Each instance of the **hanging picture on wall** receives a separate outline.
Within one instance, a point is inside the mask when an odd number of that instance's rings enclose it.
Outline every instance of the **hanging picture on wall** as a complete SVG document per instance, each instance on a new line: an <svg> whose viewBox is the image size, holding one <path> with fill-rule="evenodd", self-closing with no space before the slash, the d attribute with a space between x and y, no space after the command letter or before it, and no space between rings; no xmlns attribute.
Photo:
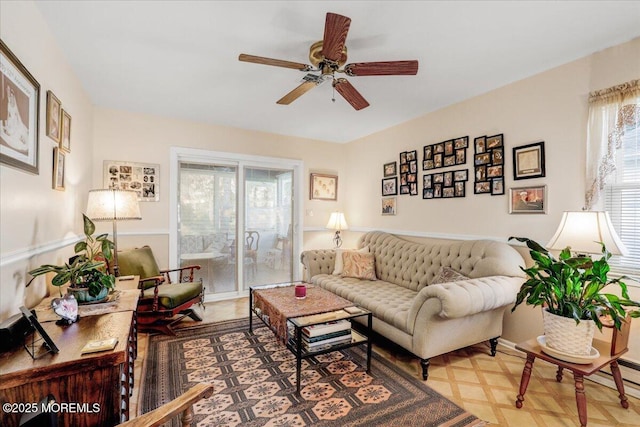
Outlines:
<svg viewBox="0 0 640 427"><path fill-rule="evenodd" d="M474 139L474 193L479 194L504 195L504 149L503 134L490 136L481 136Z"/></svg>
<svg viewBox="0 0 640 427"><path fill-rule="evenodd" d="M418 195L417 178L417 171L418 167L417 162L417 150L409 151L400 153L400 194Z"/></svg>
<svg viewBox="0 0 640 427"><path fill-rule="evenodd" d="M39 171L38 163L39 137L39 105L40 85L24 66L0 39L0 162L37 175Z"/></svg>
<svg viewBox="0 0 640 427"><path fill-rule="evenodd" d="M468 179L468 170L466 169L457 170L423 175L423 199L456 198L465 197L465 190L466 182Z"/></svg>
<svg viewBox="0 0 640 427"><path fill-rule="evenodd" d="M70 152L71 126L71 117L68 112L63 109L62 112L61 131L60 148L64 151L68 153Z"/></svg>
<svg viewBox="0 0 640 427"><path fill-rule="evenodd" d="M435 144L427 145L423 147L423 161L422 170L428 170L464 164L466 163L466 152L469 142L468 136L458 138L445 141Z"/></svg>
<svg viewBox="0 0 640 427"><path fill-rule="evenodd" d="M544 141L539 142L522 146L513 148L513 162L514 180L534 178L545 176L545 166Z"/></svg>
<svg viewBox="0 0 640 427"><path fill-rule="evenodd" d="M104 160L103 165L104 175L103 184L105 188L112 188L137 191L139 201L159 201L159 164L154 164L120 161Z"/></svg>
<svg viewBox="0 0 640 427"><path fill-rule="evenodd" d="M337 200L337 189L338 175L333 175L310 173L310 200L330 200L334 201Z"/></svg>
<svg viewBox="0 0 640 427"><path fill-rule="evenodd" d="M63 151L56 147L53 152L53 181L52 188L56 190L65 191L65 155Z"/></svg>
<svg viewBox="0 0 640 427"><path fill-rule="evenodd" d="M52 91L47 91L47 116L46 133L48 137L59 143L61 135L61 103L59 99L54 95Z"/></svg>
<svg viewBox="0 0 640 427"><path fill-rule="evenodd" d="M397 182L397 177L393 177L391 178L386 178L382 180L382 196L386 196L397 195L398 193L397 185L398 181Z"/></svg>
<svg viewBox="0 0 640 427"><path fill-rule="evenodd" d="M546 214L547 210L547 188L545 184L540 186L518 187L510 188L509 207L509 214Z"/></svg>
<svg viewBox="0 0 640 427"><path fill-rule="evenodd" d="M396 215L396 208L397 198L395 197L392 197L388 198L383 198L382 201L382 212L381 210L382 215Z"/></svg>
<svg viewBox="0 0 640 427"><path fill-rule="evenodd" d="M397 174L397 163L396 161L384 164L383 171L385 179L387 177L396 176Z"/></svg>

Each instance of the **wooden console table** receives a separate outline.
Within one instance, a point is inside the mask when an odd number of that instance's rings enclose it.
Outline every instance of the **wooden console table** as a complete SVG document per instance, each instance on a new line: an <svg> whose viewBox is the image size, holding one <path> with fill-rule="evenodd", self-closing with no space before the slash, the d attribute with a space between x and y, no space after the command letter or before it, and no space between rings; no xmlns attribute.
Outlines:
<svg viewBox="0 0 640 427"><path fill-rule="evenodd" d="M69 326L58 326L52 321L41 321L43 328L59 349L59 353L46 355L35 360L21 347L0 355L0 403L27 403L38 402L49 394L53 395L58 403L75 405L73 409L61 410L57 413L60 425L69 426L112 426L129 419L129 400L133 385L134 362L137 350L136 308L138 291L125 291L124 299L110 312L84 316L77 322ZM118 343L114 350L82 355L80 350L90 340L109 338L118 337ZM22 414L2 411L0 415L0 426L17 426Z"/></svg>
<svg viewBox="0 0 640 427"><path fill-rule="evenodd" d="M545 354L535 338L516 345L516 349L525 352L527 359L523 370L519 392L516 403L517 409L522 407L526 390L529 382L534 361L536 357L558 366L556 379L559 383L563 377L563 369L568 369L573 373L575 384L575 393L580 425L583 427L587 425L587 407L584 383L584 377L591 375L609 364L619 395L621 406L626 409L630 406L625 395L623 382L617 361L627 350L626 345L620 349L616 347L615 339L613 343L597 340L593 340L593 345L601 355L590 364L576 364L563 361Z"/></svg>

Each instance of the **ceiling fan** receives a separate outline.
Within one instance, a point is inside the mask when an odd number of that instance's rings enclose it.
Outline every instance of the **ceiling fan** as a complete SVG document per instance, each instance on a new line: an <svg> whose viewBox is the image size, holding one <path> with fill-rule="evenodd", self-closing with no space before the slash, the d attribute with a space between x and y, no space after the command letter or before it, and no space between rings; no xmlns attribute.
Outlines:
<svg viewBox="0 0 640 427"><path fill-rule="evenodd" d="M366 100L346 78L335 78L335 73L342 73L348 76L416 75L418 70L418 60L354 63L345 65L347 58L347 48L345 44L351 20L347 17L333 13L327 13L326 17L323 40L313 43L310 48L309 59L312 65L245 54L238 55L240 61L300 70L307 73L303 78L304 82L276 102L277 104L288 105L313 88L326 81L331 81L333 86L356 111L370 106Z"/></svg>

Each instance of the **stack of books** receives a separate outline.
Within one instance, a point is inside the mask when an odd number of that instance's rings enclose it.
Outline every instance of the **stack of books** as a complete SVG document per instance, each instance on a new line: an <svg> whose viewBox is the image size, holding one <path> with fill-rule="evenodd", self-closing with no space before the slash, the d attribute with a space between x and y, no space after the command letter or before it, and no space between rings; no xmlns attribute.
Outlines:
<svg viewBox="0 0 640 427"><path fill-rule="evenodd" d="M339 320L326 323L309 326L302 329L302 339L303 347L308 351L312 351L319 350L321 347L351 342L351 322L348 320Z"/></svg>

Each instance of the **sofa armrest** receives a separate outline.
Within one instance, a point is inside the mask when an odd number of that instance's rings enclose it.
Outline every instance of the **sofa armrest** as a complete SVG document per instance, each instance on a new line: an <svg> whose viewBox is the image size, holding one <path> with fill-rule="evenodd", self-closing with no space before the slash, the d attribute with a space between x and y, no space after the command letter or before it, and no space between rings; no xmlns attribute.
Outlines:
<svg viewBox="0 0 640 427"><path fill-rule="evenodd" d="M433 314L445 318L460 318L482 312L488 311L514 303L518 292L524 279L515 277L499 276L493 276L431 285L423 287L416 297L409 312L408 325L414 324L419 312L428 299L439 299L439 312Z"/></svg>
<svg viewBox="0 0 640 427"><path fill-rule="evenodd" d="M301 252L301 262L304 268L303 273L303 280L306 282L310 282L311 278L319 274L332 274L335 267L335 258L336 254L335 250L309 250Z"/></svg>

